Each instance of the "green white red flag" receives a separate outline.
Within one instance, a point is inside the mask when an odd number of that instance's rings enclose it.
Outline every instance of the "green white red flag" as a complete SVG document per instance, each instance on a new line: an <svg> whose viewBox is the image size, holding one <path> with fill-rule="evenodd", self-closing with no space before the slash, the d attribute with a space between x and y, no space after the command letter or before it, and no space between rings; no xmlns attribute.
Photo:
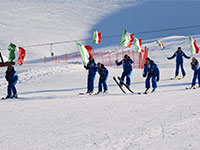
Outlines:
<svg viewBox="0 0 200 150"><path fill-rule="evenodd" d="M164 49L165 48L163 43L159 40L156 40L157 44L161 47L160 48Z"/></svg>
<svg viewBox="0 0 200 150"><path fill-rule="evenodd" d="M143 52L142 45L142 39L137 39L139 38L134 37L134 40L135 46L138 52Z"/></svg>
<svg viewBox="0 0 200 150"><path fill-rule="evenodd" d="M88 45L85 46L78 43L77 42L77 46L80 52L83 64L86 65L89 61L89 57L91 56L92 57L91 53L92 47Z"/></svg>
<svg viewBox="0 0 200 150"><path fill-rule="evenodd" d="M128 32L124 29L122 37L120 44L120 46L132 47L131 46L134 39L134 34Z"/></svg>
<svg viewBox="0 0 200 150"><path fill-rule="evenodd" d="M102 35L101 36L101 32L98 32L98 31L94 29L93 32L93 43L98 44L100 44Z"/></svg>
<svg viewBox="0 0 200 150"><path fill-rule="evenodd" d="M196 40L191 37L189 37L191 49L192 54L196 54L199 53L199 47L197 45Z"/></svg>

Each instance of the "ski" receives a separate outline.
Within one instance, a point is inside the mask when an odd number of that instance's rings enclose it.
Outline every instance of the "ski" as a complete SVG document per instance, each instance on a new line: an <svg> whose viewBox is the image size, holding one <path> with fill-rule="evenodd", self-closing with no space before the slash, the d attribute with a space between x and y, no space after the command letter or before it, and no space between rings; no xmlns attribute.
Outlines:
<svg viewBox="0 0 200 150"><path fill-rule="evenodd" d="M116 78L114 76L113 79L121 90L124 94L126 93L120 85Z"/></svg>
<svg viewBox="0 0 200 150"><path fill-rule="evenodd" d="M170 80L180 80L184 78L182 78L178 77L180 78L170 78Z"/></svg>
<svg viewBox="0 0 200 150"><path fill-rule="evenodd" d="M119 76L118 79L130 92L134 94L142 94L140 92L136 93L129 88L121 79Z"/></svg>

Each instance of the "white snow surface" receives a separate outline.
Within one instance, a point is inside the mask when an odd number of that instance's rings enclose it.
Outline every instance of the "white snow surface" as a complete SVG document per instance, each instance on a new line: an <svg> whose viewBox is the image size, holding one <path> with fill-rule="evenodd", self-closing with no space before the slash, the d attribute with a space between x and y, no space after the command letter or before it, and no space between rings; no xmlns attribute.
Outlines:
<svg viewBox="0 0 200 150"><path fill-rule="evenodd" d="M174 76L175 64L175 60L168 61L166 58L174 53L178 46L181 46L184 51L187 55L191 55L188 37L184 35L180 36L175 35L162 38L161 39L167 49L161 51L153 39L144 42L144 46L149 47L149 57L153 59L159 66L161 76L156 93L146 95L136 95L129 93L124 95L112 79L113 76L120 76L123 68L109 68L108 86L109 90L108 94L92 95L79 95L80 92L86 92L87 73L81 64L68 64L60 63L56 64L50 63L46 64L40 63L26 63L22 66L16 65L15 68L19 76L19 80L17 87L19 99L0 100L0 149L5 150L78 150L199 150L200 144L200 104L199 100L200 94L199 89L193 90L185 90L185 87L190 87L193 73L190 67L191 60L184 59L184 64L187 74L186 78L179 80L169 80ZM43 43L56 40L81 38L86 38L90 27L98 20L118 9L126 6L133 1L117 0L98 1L86 0L78 0L58 1L50 0L34 1L18 0L5 1L1 0L0 3L1 12L0 19L1 28L0 29L1 36L0 45L4 48L8 43L11 40L24 45ZM131 78L132 82L131 87L134 92L143 92L145 79L142 76L142 70L137 69L133 71ZM0 96L3 98L6 94L7 83L4 77L6 68L1 66L0 73ZM50 54L46 49L39 48L39 52L29 48L27 60ZM192 38L197 39L197 43L200 43L200 34L195 34ZM98 78L98 73L95 80L95 92L97 92ZM59 47L61 50L60 54L66 53L66 48ZM15 22L16 17L21 16L22 22ZM70 33L66 38L66 32L76 33L72 38ZM51 23L52 20L52 24L46 26L45 23ZM195 56L200 60L199 54ZM113 5L113 11L109 8ZM55 30L59 26L61 30ZM17 34L21 38L15 38ZM16 26L11 26L13 22ZM64 31L66 26L67 32ZM81 17L83 14L85 18Z"/></svg>

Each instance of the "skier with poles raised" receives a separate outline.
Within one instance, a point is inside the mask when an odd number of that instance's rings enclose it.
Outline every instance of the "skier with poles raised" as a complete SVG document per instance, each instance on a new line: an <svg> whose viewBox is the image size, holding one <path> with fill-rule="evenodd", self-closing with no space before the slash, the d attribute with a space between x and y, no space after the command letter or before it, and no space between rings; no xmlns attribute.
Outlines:
<svg viewBox="0 0 200 150"><path fill-rule="evenodd" d="M176 57L176 65L175 78L178 78L179 71L179 67L181 67L181 71L182 71L183 78L185 78L186 74L186 73L183 66L183 57L187 58L185 59L190 59L190 57L185 54L182 50L181 47L178 47L178 50L172 55L174 56L168 57L167 58L168 60L172 59Z"/></svg>
<svg viewBox="0 0 200 150"><path fill-rule="evenodd" d="M5 77L8 82L7 91L7 95L5 99L12 98L18 98L17 93L16 87L15 86L18 80L18 75L16 73L16 71L15 71L13 66L9 65L7 68L6 74Z"/></svg>
<svg viewBox="0 0 200 150"><path fill-rule="evenodd" d="M96 64L94 59L90 56L89 59L89 61L87 65L88 66L84 65L84 67L87 71L88 69L88 75L87 88L87 92L85 93L92 94L93 93L94 87L94 81L97 69Z"/></svg>
<svg viewBox="0 0 200 150"><path fill-rule="evenodd" d="M143 77L146 77L145 86L146 90L145 90L144 94L148 94L150 87L150 79L152 79L152 84L153 90L150 92L152 93L156 90L157 86L157 82L159 81L160 77L159 69L157 65L157 64L154 63L154 61L147 57L146 60L144 67Z"/></svg>
<svg viewBox="0 0 200 150"><path fill-rule="evenodd" d="M103 65L105 64L98 63L97 66L97 70L100 76L99 79L98 88L98 92L95 94L98 94L102 92L102 85L103 83L104 92L102 93L106 93L108 90L107 83L106 83L108 75L108 69Z"/></svg>
<svg viewBox="0 0 200 150"><path fill-rule="evenodd" d="M117 59L115 62L117 66L123 65L123 72L121 76L120 86L121 86L122 88L124 79L126 76L126 85L129 89L130 87L131 79L130 79L132 71L132 67L133 61L127 54L125 56L124 54L124 59L119 62L118 61Z"/></svg>
<svg viewBox="0 0 200 150"><path fill-rule="evenodd" d="M198 77L199 88L200 86L200 69L198 60L194 57L192 58L191 67L194 72L194 75L193 76L191 88L194 89L195 89L196 80Z"/></svg>

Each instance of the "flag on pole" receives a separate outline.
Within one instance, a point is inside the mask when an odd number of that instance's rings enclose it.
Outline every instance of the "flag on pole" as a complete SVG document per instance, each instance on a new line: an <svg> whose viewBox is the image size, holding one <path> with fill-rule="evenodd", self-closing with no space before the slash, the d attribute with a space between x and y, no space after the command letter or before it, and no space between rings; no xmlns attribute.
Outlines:
<svg viewBox="0 0 200 150"><path fill-rule="evenodd" d="M18 50L19 56L19 57L17 61L18 64L21 65L23 64L23 62L26 52L24 48L20 47L18 47L19 51Z"/></svg>
<svg viewBox="0 0 200 150"><path fill-rule="evenodd" d="M156 40L157 44L161 47L160 48L164 49L165 48L163 43L159 40Z"/></svg>
<svg viewBox="0 0 200 150"><path fill-rule="evenodd" d="M16 45L12 43L11 42L9 46L8 47L9 52L10 50L9 55L8 61L13 61L15 58L15 53Z"/></svg>
<svg viewBox="0 0 200 150"><path fill-rule="evenodd" d="M93 43L98 44L100 44L102 35L101 36L101 32L99 32L94 29L93 32Z"/></svg>
<svg viewBox="0 0 200 150"><path fill-rule="evenodd" d="M122 37L120 44L120 46L124 46L131 47L132 43L134 39L134 34L132 34L128 32L124 29Z"/></svg>
<svg viewBox="0 0 200 150"><path fill-rule="evenodd" d="M82 61L85 66L89 61L89 57L92 56L90 50L91 52L92 47L88 45L85 46L78 43L76 43L81 55Z"/></svg>
<svg viewBox="0 0 200 150"><path fill-rule="evenodd" d="M196 40L191 37L189 37L191 49L192 55L195 54L199 53L199 47L197 45Z"/></svg>
<svg viewBox="0 0 200 150"><path fill-rule="evenodd" d="M142 45L142 39L137 39L135 36L134 39L135 46L138 52L143 52Z"/></svg>

